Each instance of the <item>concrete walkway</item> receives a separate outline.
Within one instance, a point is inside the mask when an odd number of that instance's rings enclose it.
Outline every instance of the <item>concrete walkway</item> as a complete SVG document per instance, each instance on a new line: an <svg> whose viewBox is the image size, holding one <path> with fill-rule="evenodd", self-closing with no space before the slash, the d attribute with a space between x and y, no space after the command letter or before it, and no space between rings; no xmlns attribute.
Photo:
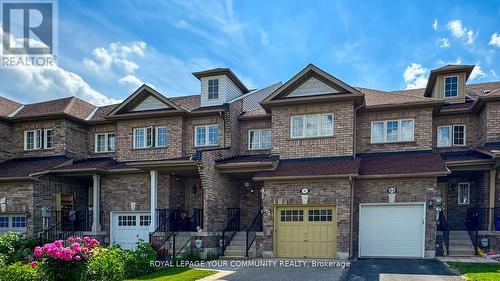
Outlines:
<svg viewBox="0 0 500 281"><path fill-rule="evenodd" d="M481 257L477 256L463 257L447 256L443 256L445 257L438 257L436 258L442 262L458 262L477 263L499 263L497 260L493 259L488 259Z"/></svg>

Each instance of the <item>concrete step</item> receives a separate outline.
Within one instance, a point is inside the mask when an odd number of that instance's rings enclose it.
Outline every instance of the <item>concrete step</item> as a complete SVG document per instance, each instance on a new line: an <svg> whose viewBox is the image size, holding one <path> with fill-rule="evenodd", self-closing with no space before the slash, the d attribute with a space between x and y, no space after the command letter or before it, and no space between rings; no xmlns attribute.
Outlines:
<svg viewBox="0 0 500 281"><path fill-rule="evenodd" d="M231 244L231 246L230 244L227 248L226 246L226 251L246 251L246 247L244 246L236 246Z"/></svg>
<svg viewBox="0 0 500 281"><path fill-rule="evenodd" d="M219 259L224 260L245 260L250 258L244 256L244 254L240 256L220 256Z"/></svg>

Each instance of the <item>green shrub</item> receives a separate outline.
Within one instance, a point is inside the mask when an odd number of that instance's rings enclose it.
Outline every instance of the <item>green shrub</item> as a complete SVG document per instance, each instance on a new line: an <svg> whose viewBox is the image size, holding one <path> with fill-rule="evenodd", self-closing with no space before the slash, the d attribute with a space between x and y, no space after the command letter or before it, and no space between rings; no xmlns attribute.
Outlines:
<svg viewBox="0 0 500 281"><path fill-rule="evenodd" d="M219 254L217 252L213 251L208 251L207 253L206 260L208 261L217 260L219 258Z"/></svg>
<svg viewBox="0 0 500 281"><path fill-rule="evenodd" d="M125 277L126 267L125 256L129 254L118 246L111 246L108 248L100 248L97 250L97 254L90 259L87 272L86 272L85 280L113 281L122 281Z"/></svg>
<svg viewBox="0 0 500 281"><path fill-rule="evenodd" d="M37 245L38 241L37 237L31 236L26 236L22 234L12 232L8 232L5 234L0 236L0 255L2 255L1 260L3 260L6 265L12 264L19 261L23 261L26 257L32 253L33 248Z"/></svg>
<svg viewBox="0 0 500 281"><path fill-rule="evenodd" d="M201 261L202 259L199 250L195 249L191 249L182 254L178 259L178 260L187 261Z"/></svg>
<svg viewBox="0 0 500 281"><path fill-rule="evenodd" d="M21 262L17 262L8 266L0 267L0 281L8 280L9 281L39 281L46 280L38 269L38 267L33 267L29 264L24 264Z"/></svg>
<svg viewBox="0 0 500 281"><path fill-rule="evenodd" d="M140 240L136 245L136 249L133 251L126 251L123 257L125 261L125 273L127 278L135 277L153 272L155 268L150 266L150 261L156 260L156 253L153 249L150 244Z"/></svg>

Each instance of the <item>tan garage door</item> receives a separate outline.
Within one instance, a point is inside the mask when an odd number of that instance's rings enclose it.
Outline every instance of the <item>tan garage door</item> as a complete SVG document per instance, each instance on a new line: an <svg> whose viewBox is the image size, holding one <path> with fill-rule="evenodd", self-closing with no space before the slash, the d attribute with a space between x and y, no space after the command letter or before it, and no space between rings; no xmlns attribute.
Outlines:
<svg viewBox="0 0 500 281"><path fill-rule="evenodd" d="M336 210L334 206L281 206L276 209L276 244L278 257L317 258L334 258L336 254Z"/></svg>

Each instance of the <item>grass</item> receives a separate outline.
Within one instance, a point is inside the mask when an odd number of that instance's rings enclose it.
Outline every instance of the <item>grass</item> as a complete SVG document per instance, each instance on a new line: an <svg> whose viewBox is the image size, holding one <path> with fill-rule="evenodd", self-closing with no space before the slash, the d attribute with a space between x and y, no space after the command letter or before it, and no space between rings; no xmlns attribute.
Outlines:
<svg viewBox="0 0 500 281"><path fill-rule="evenodd" d="M201 270L188 268L174 267L172 268L165 268L153 273L146 275L133 279L125 280L128 281L137 281L141 280L158 281L192 281L197 280L216 273L216 271L208 270Z"/></svg>
<svg viewBox="0 0 500 281"><path fill-rule="evenodd" d="M495 281L500 280L500 264L484 263L470 263L450 262L446 262L450 267L460 272L467 280L472 281Z"/></svg>

